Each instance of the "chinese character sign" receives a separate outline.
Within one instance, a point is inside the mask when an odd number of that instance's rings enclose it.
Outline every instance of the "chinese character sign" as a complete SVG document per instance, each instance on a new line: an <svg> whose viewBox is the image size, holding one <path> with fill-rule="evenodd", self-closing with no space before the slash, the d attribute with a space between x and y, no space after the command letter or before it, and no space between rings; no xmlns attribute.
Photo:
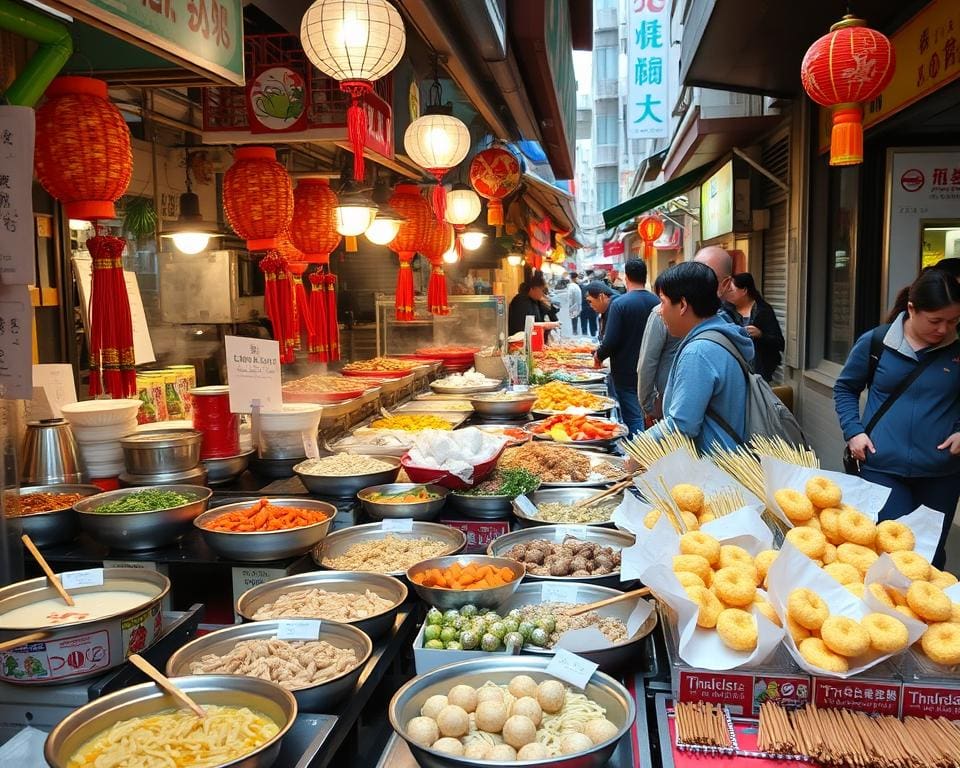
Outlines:
<svg viewBox="0 0 960 768"><path fill-rule="evenodd" d="M631 139L663 138L669 136L669 114L668 95L670 4L665 0L628 0L627 35L628 66L627 71L628 84L627 97L627 137Z"/></svg>
<svg viewBox="0 0 960 768"><path fill-rule="evenodd" d="M35 280L34 264L32 186L35 129L34 110L28 107L14 106L0 106L0 282L11 285L33 284Z"/></svg>

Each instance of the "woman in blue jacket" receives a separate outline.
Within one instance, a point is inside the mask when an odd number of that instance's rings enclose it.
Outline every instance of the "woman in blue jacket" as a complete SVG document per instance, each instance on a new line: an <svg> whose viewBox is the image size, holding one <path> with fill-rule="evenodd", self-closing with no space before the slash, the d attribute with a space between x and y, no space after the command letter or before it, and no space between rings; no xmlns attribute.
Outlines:
<svg viewBox="0 0 960 768"><path fill-rule="evenodd" d="M892 489L888 500L880 515L880 520L895 519L923 504L945 514L945 522L933 565L943 567L945 542L960 495L960 342L956 333L960 316L960 284L950 275L934 268L924 272L910 287L907 308L887 326L881 326L882 340L879 356L870 365L872 330L858 338L834 387L835 408L851 455L860 462L860 477ZM865 426L890 395L920 365L925 366L919 375L878 420L868 436ZM864 413L860 416L859 396L866 387L868 391Z"/></svg>

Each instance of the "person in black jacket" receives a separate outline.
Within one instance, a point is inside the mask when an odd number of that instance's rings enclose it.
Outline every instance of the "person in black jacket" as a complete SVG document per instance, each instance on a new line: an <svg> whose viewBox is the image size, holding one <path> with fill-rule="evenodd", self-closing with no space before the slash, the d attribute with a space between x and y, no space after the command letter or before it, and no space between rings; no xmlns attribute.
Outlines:
<svg viewBox="0 0 960 768"><path fill-rule="evenodd" d="M754 368L766 381L770 382L780 364L785 344L784 337L774 310L762 297L751 274L746 272L733 275L726 299L736 308L736 317L753 340L755 351Z"/></svg>
<svg viewBox="0 0 960 768"><path fill-rule="evenodd" d="M533 274L528 283L521 283L517 295L511 300L508 311L508 333L512 335L523 331L525 327L525 319L528 315L533 316L535 323L551 322L547 329L558 327L557 316L546 296L546 282L542 273L538 271Z"/></svg>

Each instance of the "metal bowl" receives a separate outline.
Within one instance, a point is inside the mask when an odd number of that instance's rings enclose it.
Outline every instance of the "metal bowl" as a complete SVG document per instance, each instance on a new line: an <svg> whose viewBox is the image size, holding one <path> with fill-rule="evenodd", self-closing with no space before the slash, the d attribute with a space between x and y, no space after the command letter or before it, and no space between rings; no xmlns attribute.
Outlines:
<svg viewBox="0 0 960 768"><path fill-rule="evenodd" d="M314 713L332 712L334 706L353 691L364 667L372 654L373 646L370 639L364 632L349 624L322 620L319 624L319 635L316 639L327 643L339 649L353 650L359 660L343 672L318 684L291 690L300 709ZM241 641L276 638L280 621L261 621L227 627L199 637L174 652L167 662L166 674L171 677L186 676L203 672L192 672L191 664L199 661L208 654L223 655L229 653Z"/></svg>
<svg viewBox="0 0 960 768"><path fill-rule="evenodd" d="M275 721L280 729L278 734L253 751L239 758L218 764L210 768L270 768L279 754L281 740L294 723L298 711L296 699L291 693L272 683L253 677L221 675L195 675L173 679L173 683L201 705L246 707ZM96 699L70 713L49 733L44 748L44 757L52 768L69 768L72 756L84 743L102 733L120 721L136 717L145 717L178 708L179 703L155 684L150 682L129 687Z"/></svg>
<svg viewBox="0 0 960 768"><path fill-rule="evenodd" d="M54 627L16 628L2 625L3 614L20 607L59 596L44 576L0 588L0 641L11 640L36 631L45 631L47 636L30 644L9 650L0 669L0 681L21 685L48 685L74 682L102 675L107 671L124 663L129 654L149 648L162 634L162 601L170 591L170 579L156 571L134 568L105 568L103 572L103 585L71 588L70 592L73 596L111 591L131 591L143 594L143 601L130 608L101 618L61 623ZM77 667L64 664L65 648L79 653Z"/></svg>
<svg viewBox="0 0 960 768"><path fill-rule="evenodd" d="M474 496L455 492L451 492L447 498L451 506L468 517L476 519L498 519L508 516L511 511L513 497L502 495Z"/></svg>
<svg viewBox="0 0 960 768"><path fill-rule="evenodd" d="M508 558L474 555L460 555L427 559L412 566L406 572L407 578L419 596L429 605L442 610L458 609L467 604L473 604L480 608L495 608L510 597L519 587L525 572L523 564ZM457 563L463 567L472 564L479 566L488 565L498 568L508 568L514 573L514 580L502 586L483 589L468 589L458 590L420 585L413 579L415 575L434 568L444 569L453 565Z"/></svg>
<svg viewBox="0 0 960 768"><path fill-rule="evenodd" d="M464 387L450 386L443 383L443 379L430 383L430 388L435 392L441 394L458 394L469 395L473 394L494 392L500 389L503 385L501 381L491 379L488 383L469 386Z"/></svg>
<svg viewBox="0 0 960 768"><path fill-rule="evenodd" d="M208 511L197 517L193 522L200 531L207 545L225 559L247 562L261 562L277 560L302 555L309 551L325 537L337 513L337 508L326 502L303 498L272 498L268 500L272 506L315 510L327 514L326 520L309 525L284 530L268 531L233 532L213 530L207 527L214 520L229 513L250 508L251 503L247 501L222 505Z"/></svg>
<svg viewBox="0 0 960 768"><path fill-rule="evenodd" d="M61 509L24 515L9 514L7 518L8 524L15 528L17 535L27 534L39 548L71 541L79 531L79 519L72 505ZM91 496L101 493L102 489L95 485L79 484L55 484L51 485L26 486L20 489L20 497L36 493L78 493L84 496Z"/></svg>
<svg viewBox="0 0 960 768"><path fill-rule="evenodd" d="M414 521L409 531L384 530L383 523L373 523L345 528L331 534L313 550L314 561L322 568L331 568L324 562L342 555L353 546L357 544L380 540L390 535L400 538L427 538L439 540L446 545L446 550L436 556L446 556L460 553L466 545L466 537L461 530L443 524ZM410 563L390 572L392 576L403 577Z"/></svg>
<svg viewBox="0 0 960 768"><path fill-rule="evenodd" d="M252 588L238 597L236 611L245 621L255 622L254 615L262 606L273 603L281 596L291 592L309 589L319 589L334 593L362 593L368 590L391 602L392 606L379 613L344 623L349 624L364 632L370 639L376 639L388 632L393 625L400 605L406 601L408 594L407 586L398 579L384 574L355 572L325 571L300 574L273 580ZM313 616L304 616L299 618L324 618Z"/></svg>
<svg viewBox="0 0 960 768"><path fill-rule="evenodd" d="M400 470L400 462L399 458L385 456L360 456L360 457L378 461L390 465L389 469L381 470L353 475L341 476L313 474L303 471L309 462L301 462L294 466L293 470L310 493L326 496L347 498L353 496L363 489L384 484L395 482Z"/></svg>
<svg viewBox="0 0 960 768"><path fill-rule="evenodd" d="M470 402L477 414L490 417L501 418L521 416L529 413L538 396L532 393L514 393L511 397L507 398L488 395L476 395L470 398Z"/></svg>
<svg viewBox="0 0 960 768"><path fill-rule="evenodd" d="M230 457L202 459L202 464L207 472L207 483L213 485L227 483L239 477L247 468L250 458L254 451L252 449Z"/></svg>
<svg viewBox="0 0 960 768"><path fill-rule="evenodd" d="M121 487L149 486L184 484L203 486L207 485L207 470L201 465L188 470L149 475L141 475L124 472L117 477Z"/></svg>
<svg viewBox="0 0 960 768"><path fill-rule="evenodd" d="M574 505L601 492L594 488L553 488L533 492L528 498L539 509L540 504L553 503L563 503ZM545 520L538 516L527 515L517 504L512 504L513 513L524 526L539 526L560 524L553 521ZM623 498L623 491L597 502L601 505L620 503ZM576 524L596 526L613 526L612 517L601 521L594 521Z"/></svg>
<svg viewBox="0 0 960 768"><path fill-rule="evenodd" d="M151 475L180 472L195 468L200 461L201 432L193 430L171 430L137 433L123 438L119 441L123 451L124 461L127 471L132 474Z"/></svg>
<svg viewBox="0 0 960 768"><path fill-rule="evenodd" d="M515 675L528 675L538 682L555 678L545 671L551 659L490 654L478 659L443 666L411 680L393 696L387 711L391 726L407 742L416 762L423 768L507 768L515 764L451 756L413 742L406 736L405 727L412 718L419 716L421 707L431 695L448 693L454 685L464 684L479 687L488 681L505 686ZM584 691L587 697L605 709L605 717L619 727L614 737L579 754L534 761L523 761L520 765L547 768L599 768L606 765L620 741L633 725L636 715L636 708L632 696L623 685L603 672L595 672Z"/></svg>
<svg viewBox="0 0 960 768"><path fill-rule="evenodd" d="M209 489L193 485L170 485L163 489L181 494L193 500L188 503L158 511L133 513L97 513L96 508L109 502L115 501L148 488L136 487L106 492L77 502L73 507L79 514L82 529L90 534L95 540L112 548L130 550L151 549L170 545L191 530L193 520L205 510L212 493Z"/></svg>
<svg viewBox="0 0 960 768"><path fill-rule="evenodd" d="M506 553L516 544L526 544L536 539L543 539L560 544L569 536L584 541L593 542L621 550L635 544L635 537L631 534L598 526L576 525L545 525L522 529L506 534L497 538L488 545L487 554L499 557L507 557ZM529 582L544 581L569 582L580 582L593 585L616 587L620 586L620 570L616 569L610 574L581 577L566 576L560 577L537 575L527 571L524 580Z"/></svg>
<svg viewBox="0 0 960 768"><path fill-rule="evenodd" d="M437 518L444 505L446 497L450 492L448 488L437 485L417 483L389 483L364 488L356 494L366 512L375 519L386 519L411 518L416 521L429 521ZM435 494L437 498L417 502L391 503L380 502L369 498L376 493L390 493L414 489L422 486L430 493Z"/></svg>
<svg viewBox="0 0 960 768"><path fill-rule="evenodd" d="M534 430L545 422L545 419L527 423L524 427L525 431L529 432L535 439L556 442L560 444L572 447L579 447L581 446L599 448L608 448L628 434L629 430L625 424L617 424L618 428L617 433L612 438L579 440L557 441L548 433L539 433ZM598 421L613 423L608 419L598 419Z"/></svg>
<svg viewBox="0 0 960 768"><path fill-rule="evenodd" d="M503 615L516 608L549 602L570 603L584 605L623 594L620 590L586 583L574 583L558 585L541 582L523 582L516 592L498 607L498 612ZM577 650L576 653L598 664L603 671L617 670L630 665L634 668L640 667L640 643L657 626L657 610L652 610L650 615L632 636L607 648ZM631 614L644 599L640 597L634 597L594 610L601 617L618 618L626 624ZM555 650L525 644L522 652L553 657Z"/></svg>

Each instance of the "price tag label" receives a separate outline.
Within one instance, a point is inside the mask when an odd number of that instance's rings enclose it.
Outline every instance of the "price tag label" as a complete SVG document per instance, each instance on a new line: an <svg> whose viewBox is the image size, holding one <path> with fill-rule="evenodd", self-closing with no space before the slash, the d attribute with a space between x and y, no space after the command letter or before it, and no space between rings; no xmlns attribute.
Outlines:
<svg viewBox="0 0 960 768"><path fill-rule="evenodd" d="M576 689L584 690L594 672L598 669L598 665L580 656L563 649L557 649L553 659L549 663L546 668L546 672L568 683Z"/></svg>
<svg viewBox="0 0 960 768"><path fill-rule="evenodd" d="M411 532L413 528L413 524L414 520L411 518L397 518L393 519L384 519L382 522L382 530L389 532Z"/></svg>
<svg viewBox="0 0 960 768"><path fill-rule="evenodd" d="M578 588L572 584L554 583L542 582L541 593L541 601L546 602L569 603L577 603L578 599Z"/></svg>
<svg viewBox="0 0 960 768"><path fill-rule="evenodd" d="M588 526L584 525L567 525L562 527L566 538L573 537L584 541L588 533Z"/></svg>
<svg viewBox="0 0 960 768"><path fill-rule="evenodd" d="M316 434L311 434L308 430L301 433L303 445L305 452L306 459L319 459L319 452Z"/></svg>
<svg viewBox="0 0 960 768"><path fill-rule="evenodd" d="M102 568L94 568L63 573L60 577L61 583L64 589L74 589L82 587L98 586L102 586L104 581Z"/></svg>
<svg viewBox="0 0 960 768"><path fill-rule="evenodd" d="M277 637L278 639L290 641L313 641L318 640L321 627L321 620L311 620L303 619L301 620L282 620L278 622Z"/></svg>
<svg viewBox="0 0 960 768"><path fill-rule="evenodd" d="M538 517L539 513L535 504L525 495L521 494L514 499L514 503L523 513L529 517Z"/></svg>

